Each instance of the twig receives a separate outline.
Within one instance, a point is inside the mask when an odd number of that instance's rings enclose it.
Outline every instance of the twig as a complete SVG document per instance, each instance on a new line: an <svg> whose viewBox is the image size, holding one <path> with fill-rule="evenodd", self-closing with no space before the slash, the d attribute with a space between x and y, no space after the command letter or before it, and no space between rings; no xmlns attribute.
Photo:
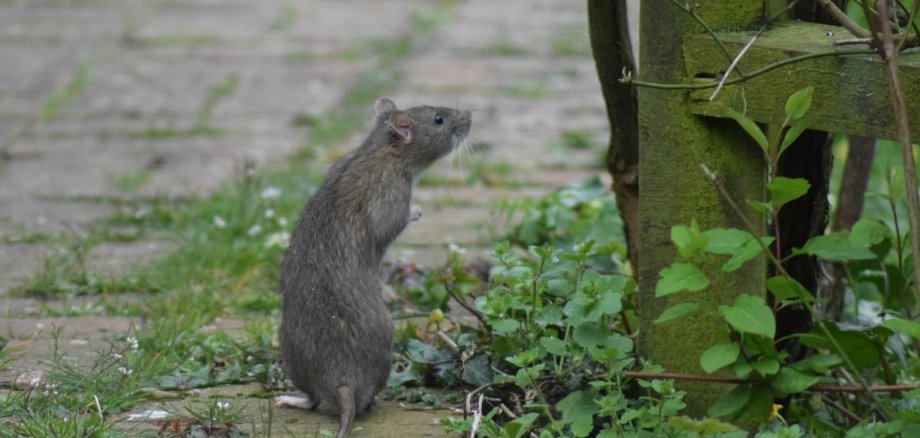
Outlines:
<svg viewBox="0 0 920 438"><path fill-rule="evenodd" d="M835 402L826 396L822 396L822 401L826 404L830 406L840 412L849 419L857 424L863 420L859 416L855 414L845 407Z"/></svg>
<svg viewBox="0 0 920 438"><path fill-rule="evenodd" d="M753 383L753 381L739 378L723 377L707 375L699 375L663 372L628 371L625 376L631 378L640 378L657 380L666 379L673 380L706 382L732 384L738 384ZM860 385L851 385L841 386L837 385L815 384L808 388L808 391L819 392L855 393L867 391ZM920 384L903 384L901 385L887 385L871 386L867 389L871 392L885 392L908 391L920 387Z"/></svg>
<svg viewBox="0 0 920 438"><path fill-rule="evenodd" d="M445 283L445 289L452 298L462 307L471 313L482 324L483 328L487 327L485 316L484 314L474 307L469 305L466 300L461 297L455 292L453 287ZM491 332L486 331L487 335L491 338Z"/></svg>
<svg viewBox="0 0 920 438"><path fill-rule="evenodd" d="M746 77L726 80L723 85L731 85L752 79L768 72L788 65L807 60L825 57L835 56L871 55L877 52L873 49L853 49L849 50L836 50L828 52L814 53L802 55L790 58L770 64L752 72L748 73ZM670 84L649 82L633 79L631 74L626 74L620 79L620 83L631 84L642 87L661 89L680 89L691 90L706 89L715 87L719 84L715 82L700 84Z"/></svg>
<svg viewBox="0 0 920 438"><path fill-rule="evenodd" d="M474 414L474 418L471 427L470 438L475 438L479 428L480 423L482 419L482 407L484 396L484 394L480 394L478 402L478 407Z"/></svg>
<svg viewBox="0 0 920 438"><path fill-rule="evenodd" d="M438 329L437 334L437 336L448 345L448 347L452 349L454 351L459 353L460 351L459 346L442 331Z"/></svg>
<svg viewBox="0 0 920 438"><path fill-rule="evenodd" d="M816 0L831 16L851 33L858 38L870 38L870 33L861 27L851 19L830 0Z"/></svg>

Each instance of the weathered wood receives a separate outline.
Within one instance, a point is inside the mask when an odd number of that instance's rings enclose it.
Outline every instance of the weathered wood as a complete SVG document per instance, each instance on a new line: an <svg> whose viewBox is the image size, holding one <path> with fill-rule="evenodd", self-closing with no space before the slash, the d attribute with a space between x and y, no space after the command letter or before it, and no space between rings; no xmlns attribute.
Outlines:
<svg viewBox="0 0 920 438"><path fill-rule="evenodd" d="M740 293L761 294L766 270L762 259L754 260L739 271L728 273L721 272L722 257L701 257L694 259L712 281L710 288L698 293L679 293L663 298L655 298L655 288L660 270L676 260L676 252L670 240L671 226L678 224L688 224L694 219L703 227L744 227L741 220L720 197L700 170L700 164L705 163L723 179L732 197L741 204L745 198L762 199L764 192L764 164L761 150L731 121L700 117L691 113L688 104L690 91L639 88L640 157L639 178L641 186L640 212L639 293L640 328L638 350L641 356L663 366L670 372L701 374L699 359L701 353L715 343L728 341L723 321L713 316L690 317L662 324L653 323L665 308L678 303L706 298L717 304L729 303ZM685 38L703 29L687 14L668 1L642 2L640 33L642 43L640 70L643 80L668 83L684 81L687 68L684 63L695 55L682 51ZM760 20L761 0L700 0L694 3L697 11L713 29L751 28ZM687 390L688 415L702 415L712 402L731 389L731 385L719 385L687 382L680 385ZM763 224L763 217L751 211L748 219L757 224ZM721 53L712 57L727 64L726 55Z"/></svg>
<svg viewBox="0 0 920 438"><path fill-rule="evenodd" d="M783 122L785 101L795 91L809 85L814 85L813 109L818 116L811 128L818 130L881 138L894 138L896 134L892 105L883 62L874 53L854 56L817 58L785 66L740 84L726 86L714 101L708 101L714 89L695 90L691 94L691 109L696 114L723 118L726 105L739 109L746 104L747 116L760 123L779 123ZM771 64L801 55L860 49L866 49L866 45L838 47L832 41L853 37L841 27L801 22L784 22L765 32L759 37L738 64L746 74ZM684 47L686 66L684 81L688 78L698 78L696 84L717 76L729 66L721 50L708 34L696 34L687 38ZM899 55L901 80L913 137L920 138L920 52ZM733 53L739 50L753 37L754 31L720 33L719 38Z"/></svg>

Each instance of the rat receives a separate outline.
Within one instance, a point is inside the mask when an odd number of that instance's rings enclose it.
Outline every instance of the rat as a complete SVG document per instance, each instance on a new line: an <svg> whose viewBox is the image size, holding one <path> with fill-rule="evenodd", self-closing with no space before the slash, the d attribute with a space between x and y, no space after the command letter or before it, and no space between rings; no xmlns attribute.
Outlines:
<svg viewBox="0 0 920 438"><path fill-rule="evenodd" d="M320 403L332 405L341 415L337 438L347 437L354 416L365 413L387 382L392 363L393 322L382 293L381 261L388 247L410 222L420 219L421 208L410 203L413 185L425 169L465 141L471 126L471 112L440 107L422 106L400 111L389 98L376 101L374 126L364 143L339 160L330 168L324 181L306 204L294 229L280 269L280 288L283 300L279 338L286 375L306 395L305 399L284 396L276 398L276 405L313 409Z"/></svg>

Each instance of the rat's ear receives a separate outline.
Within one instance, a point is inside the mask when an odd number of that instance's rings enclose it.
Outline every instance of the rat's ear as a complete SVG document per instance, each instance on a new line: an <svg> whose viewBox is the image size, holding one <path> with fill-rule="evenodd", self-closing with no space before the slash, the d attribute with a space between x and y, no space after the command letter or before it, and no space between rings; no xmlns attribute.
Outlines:
<svg viewBox="0 0 920 438"><path fill-rule="evenodd" d="M401 111L392 111L390 115L388 122L389 127L400 137L400 142L403 144L407 144L412 141L412 127L411 120L405 112Z"/></svg>
<svg viewBox="0 0 920 438"><path fill-rule="evenodd" d="M391 100L387 98L381 98L375 102L375 113L377 117L385 113L396 111L396 107L395 103Z"/></svg>

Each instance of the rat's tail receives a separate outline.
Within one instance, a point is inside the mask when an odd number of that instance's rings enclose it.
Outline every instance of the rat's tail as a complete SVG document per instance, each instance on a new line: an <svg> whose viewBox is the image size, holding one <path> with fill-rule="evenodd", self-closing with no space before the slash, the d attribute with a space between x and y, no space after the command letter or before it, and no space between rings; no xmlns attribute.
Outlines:
<svg viewBox="0 0 920 438"><path fill-rule="evenodd" d="M338 405L340 412L340 423L336 438L346 438L350 429L352 421L355 415L355 407L354 394L352 388L345 386L340 386L338 389Z"/></svg>

